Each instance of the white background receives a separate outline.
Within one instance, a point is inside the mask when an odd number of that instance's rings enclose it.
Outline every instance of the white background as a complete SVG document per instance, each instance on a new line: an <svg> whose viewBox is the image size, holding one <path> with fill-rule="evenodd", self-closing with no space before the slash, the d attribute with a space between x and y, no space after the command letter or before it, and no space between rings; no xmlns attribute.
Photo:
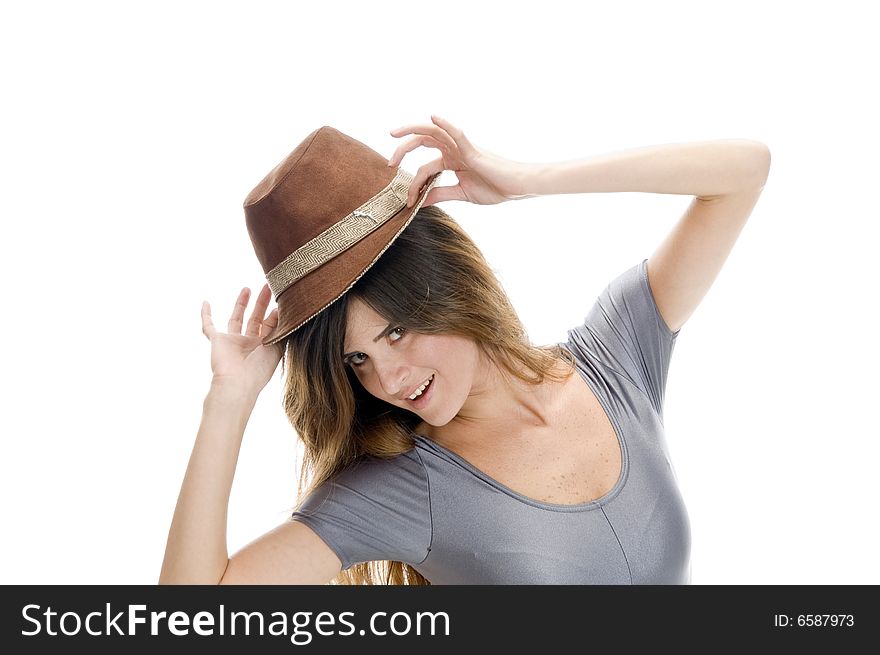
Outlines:
<svg viewBox="0 0 880 655"><path fill-rule="evenodd" d="M876 272L878 163L876 25L862 2L606 2L152 2L5 3L0 13L3 321L0 583L154 583L158 578L168 529L210 381L209 344L200 331L200 302L211 301L217 326L224 326L240 287L260 288L264 280L245 228L242 201L267 172L315 128L330 124L388 156L399 142L388 131L439 114L463 129L475 144L518 161L561 161L643 145L730 137L763 140L773 154L768 184L723 271L679 336L669 374L665 409L667 440L691 521L693 584L880 583L877 517L878 481ZM649 256L685 210L692 197L636 193L602 193L543 197L489 207L442 202L479 244L509 293L535 344L562 341L613 277ZM278 372L258 402L245 436L230 502L228 545L230 554L286 519L295 501L295 436L283 413ZM421 147L401 163L411 173L437 154ZM447 171L440 184L456 183Z"/></svg>

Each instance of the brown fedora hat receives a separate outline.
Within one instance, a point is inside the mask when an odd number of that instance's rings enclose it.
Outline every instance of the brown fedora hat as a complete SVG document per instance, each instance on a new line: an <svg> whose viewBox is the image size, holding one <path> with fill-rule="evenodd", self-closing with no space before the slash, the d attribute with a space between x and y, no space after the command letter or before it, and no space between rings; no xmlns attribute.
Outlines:
<svg viewBox="0 0 880 655"><path fill-rule="evenodd" d="M362 277L407 226L439 178L440 172L428 178L413 206L407 208L406 199L414 176L398 167L388 167L387 160L373 149L332 127L323 126L310 134L249 193L243 204L247 227L254 249L278 306L279 325L261 340L266 346L282 340L341 297Z"/></svg>

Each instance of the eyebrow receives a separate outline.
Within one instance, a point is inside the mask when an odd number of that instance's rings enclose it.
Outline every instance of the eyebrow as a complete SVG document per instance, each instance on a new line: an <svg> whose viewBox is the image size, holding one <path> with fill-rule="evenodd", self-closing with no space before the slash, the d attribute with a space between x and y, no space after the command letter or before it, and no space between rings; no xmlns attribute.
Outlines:
<svg viewBox="0 0 880 655"><path fill-rule="evenodd" d="M383 337L390 332L393 324L389 323L383 330L382 332L373 339L373 343L377 342ZM343 355L343 360L345 360L351 356L361 351L352 351Z"/></svg>

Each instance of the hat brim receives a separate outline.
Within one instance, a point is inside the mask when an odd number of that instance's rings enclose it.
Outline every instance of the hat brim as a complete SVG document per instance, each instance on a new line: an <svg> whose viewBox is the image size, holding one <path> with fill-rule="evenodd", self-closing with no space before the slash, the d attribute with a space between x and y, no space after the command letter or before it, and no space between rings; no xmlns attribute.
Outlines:
<svg viewBox="0 0 880 655"><path fill-rule="evenodd" d="M271 345L281 341L344 295L373 265L409 224L424 202L431 189L436 185L441 173L436 173L427 181L412 207L404 207L377 229L338 255L307 274L282 292L277 299L279 321L276 327L263 338L263 345Z"/></svg>

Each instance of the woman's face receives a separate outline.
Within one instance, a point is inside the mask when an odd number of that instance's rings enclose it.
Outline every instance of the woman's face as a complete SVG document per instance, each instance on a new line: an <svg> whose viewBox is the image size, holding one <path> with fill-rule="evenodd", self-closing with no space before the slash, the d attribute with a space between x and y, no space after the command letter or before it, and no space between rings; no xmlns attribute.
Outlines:
<svg viewBox="0 0 880 655"><path fill-rule="evenodd" d="M472 339L454 335L419 334L388 322L357 297L352 297L349 305L343 360L354 372L362 386L372 395L381 400L419 415L428 424L439 427L449 422L458 414L479 375L482 360L479 349ZM430 378L430 384L413 401L409 397Z"/></svg>

